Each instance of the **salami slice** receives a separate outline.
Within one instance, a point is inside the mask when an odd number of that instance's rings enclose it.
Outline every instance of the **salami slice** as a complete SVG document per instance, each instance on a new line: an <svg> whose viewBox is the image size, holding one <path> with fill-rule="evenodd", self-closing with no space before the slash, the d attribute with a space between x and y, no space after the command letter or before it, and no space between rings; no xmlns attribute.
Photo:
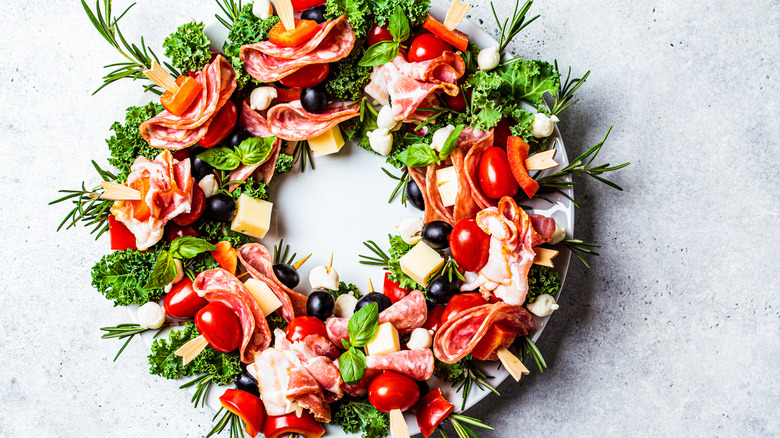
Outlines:
<svg viewBox="0 0 780 438"><path fill-rule="evenodd" d="M358 116L360 112L360 105L355 102L332 102L322 113L316 114L304 110L299 100L291 103L279 104L269 109L267 117L270 131L279 138L286 140L306 140L324 133L340 123Z"/></svg>
<svg viewBox="0 0 780 438"><path fill-rule="evenodd" d="M447 219L445 216L441 215L437 209L432 207L434 201L430 199L427 187L428 187L426 177L427 168L416 168L408 167L410 175L420 189L424 199L425 209L425 213L424 222L427 223L438 220L446 221Z"/></svg>
<svg viewBox="0 0 780 438"><path fill-rule="evenodd" d="M425 302L425 298L421 291L415 290L386 309L379 313L379 324L389 322L398 330L399 334L411 333L413 330L422 326L427 318L427 306ZM326 322L326 330L331 341L336 345L343 345L341 340L349 340L348 327L348 318L330 317Z"/></svg>
<svg viewBox="0 0 780 438"><path fill-rule="evenodd" d="M374 370L389 370L403 374L415 380L422 381L429 379L433 375L434 365L434 357L433 352L429 349L421 349L417 350L404 350L392 353L377 355L370 355L366 357L367 368Z"/></svg>
<svg viewBox="0 0 780 438"><path fill-rule="evenodd" d="M458 182L458 190L455 204L453 208L453 225L464 219L475 217L480 210L474 198L473 193L464 169L464 153L462 149L457 147L450 153L450 158L456 171Z"/></svg>
<svg viewBox="0 0 780 438"><path fill-rule="evenodd" d="M278 138L274 141L272 151L267 160L253 165L241 165L230 173L229 177L229 181L244 181L252 175L256 175L267 183L269 183L273 177L278 159L281 152L282 140ZM256 137L269 137L273 136L268 126L268 122L264 116L252 110L245 100L244 100L239 121L239 125ZM232 192L240 184L231 184L228 189Z"/></svg>
<svg viewBox="0 0 780 438"><path fill-rule="evenodd" d="M431 201L426 206L426 217L428 208L434 209L436 214L448 223L454 225L453 220L453 215L449 208L444 206L438 186L436 171L442 167L435 163L428 166L426 170L426 183L427 199Z"/></svg>
<svg viewBox="0 0 780 438"><path fill-rule="evenodd" d="M272 269L273 263L271 257L267 249L262 245L258 243L250 243L239 247L237 253L242 265L250 274L254 278L267 284L282 303L281 314L287 322L291 322L295 315L305 315L307 297L286 287L277 277Z"/></svg>

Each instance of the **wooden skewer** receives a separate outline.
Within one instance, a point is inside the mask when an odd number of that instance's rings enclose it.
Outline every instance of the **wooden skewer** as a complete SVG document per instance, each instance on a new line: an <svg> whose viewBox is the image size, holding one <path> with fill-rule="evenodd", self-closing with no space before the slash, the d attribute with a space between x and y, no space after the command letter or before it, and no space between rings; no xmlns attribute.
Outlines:
<svg viewBox="0 0 780 438"><path fill-rule="evenodd" d="M407 424L400 409L395 409L390 411L390 430L392 438L408 438L410 437Z"/></svg>
<svg viewBox="0 0 780 438"><path fill-rule="evenodd" d="M293 8L290 0L275 0L276 11L280 18L286 30L291 31L295 29L295 24L293 12Z"/></svg>
<svg viewBox="0 0 780 438"><path fill-rule="evenodd" d="M501 362L515 380L520 381L522 375L528 375L530 372L519 359L506 348L501 346L496 352Z"/></svg>
<svg viewBox="0 0 780 438"><path fill-rule="evenodd" d="M174 80L163 67L156 62L152 60L152 68L144 71L144 74L157 85L174 94L178 91L179 87Z"/></svg>
<svg viewBox="0 0 780 438"><path fill-rule="evenodd" d="M527 170L543 170L555 167L559 165L553 158L555 157L557 150L553 149L551 150L535 154L526 159L524 163Z"/></svg>
<svg viewBox="0 0 780 438"><path fill-rule="evenodd" d="M305 257L293 265L293 266L296 270L300 268L311 256L312 255L311 253Z"/></svg>
<svg viewBox="0 0 780 438"><path fill-rule="evenodd" d="M462 21L465 17L471 5L467 3L462 5L459 0L455 0L449 9L443 24L445 28L451 31L455 29Z"/></svg>
<svg viewBox="0 0 780 438"><path fill-rule="evenodd" d="M331 273L330 272L332 268L333 260L334 256L334 252L332 252L330 258L328 265L327 264L326 269L327 273Z"/></svg>
<svg viewBox="0 0 780 438"><path fill-rule="evenodd" d="M536 253L533 263L539 265L549 267L554 267L552 260L554 258L558 255L559 251L545 248L540 248L538 247L534 249Z"/></svg>
<svg viewBox="0 0 780 438"><path fill-rule="evenodd" d="M196 357L208 346L208 341L202 335L193 339L185 344L177 350L174 354L183 358L183 364L186 365L192 361Z"/></svg>
<svg viewBox="0 0 780 438"><path fill-rule="evenodd" d="M371 279L369 279L369 293L373 293L374 291L374 289Z"/></svg>
<svg viewBox="0 0 780 438"><path fill-rule="evenodd" d="M116 201L127 200L133 201L137 200L141 200L141 194L139 191L124 185L116 183L103 181L101 184L105 192L100 195L100 199L112 200Z"/></svg>

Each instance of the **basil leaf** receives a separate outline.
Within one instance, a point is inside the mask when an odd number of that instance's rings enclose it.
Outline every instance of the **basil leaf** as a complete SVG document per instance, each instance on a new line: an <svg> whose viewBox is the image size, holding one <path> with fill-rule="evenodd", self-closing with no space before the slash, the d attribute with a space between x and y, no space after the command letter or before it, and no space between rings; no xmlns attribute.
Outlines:
<svg viewBox="0 0 780 438"><path fill-rule="evenodd" d="M177 271L173 256L167 251L163 250L158 255L149 279L143 288L147 290L154 289L159 289L164 287L175 279Z"/></svg>
<svg viewBox="0 0 780 438"><path fill-rule="evenodd" d="M350 317L348 324L348 331L350 338L350 344L354 347L363 347L373 339L378 329L378 303L370 303L359 310Z"/></svg>
<svg viewBox="0 0 780 438"><path fill-rule="evenodd" d="M435 150L430 147L430 145L423 143L415 143L397 155L397 159L406 165L412 167L424 167L439 161L439 157Z"/></svg>
<svg viewBox="0 0 780 438"><path fill-rule="evenodd" d="M454 149L456 146L461 132L465 127L465 125L458 125L450 134L446 140L439 154L439 158L442 160L446 159Z"/></svg>
<svg viewBox="0 0 780 438"><path fill-rule="evenodd" d="M366 367L366 359L363 352L352 347L350 349L342 354L339 359L339 368L344 382L351 385L355 384L363 378Z"/></svg>
<svg viewBox="0 0 780 438"><path fill-rule="evenodd" d="M399 48L398 43L390 41L383 41L373 45L368 49L360 60L358 65L364 67L369 67L378 66L394 60L398 54Z"/></svg>
<svg viewBox="0 0 780 438"><path fill-rule="evenodd" d="M410 37L410 25L408 20L404 13L403 9L399 6L396 6L389 20L388 29L396 42L401 43Z"/></svg>
<svg viewBox="0 0 780 438"><path fill-rule="evenodd" d="M235 151L239 158L242 164L250 166L264 162L269 156L272 150L272 146L277 137L272 136L268 137L253 137L242 141Z"/></svg>
<svg viewBox="0 0 780 438"><path fill-rule="evenodd" d="M198 155L198 157L216 169L229 171L237 168L241 163L240 157L231 149L226 147L213 147L215 148L210 148Z"/></svg>
<svg viewBox="0 0 780 438"><path fill-rule="evenodd" d="M172 242L170 252L173 257L182 258L193 258L199 254L208 251L216 251L217 249L214 245L203 239L190 236L184 236L176 239Z"/></svg>

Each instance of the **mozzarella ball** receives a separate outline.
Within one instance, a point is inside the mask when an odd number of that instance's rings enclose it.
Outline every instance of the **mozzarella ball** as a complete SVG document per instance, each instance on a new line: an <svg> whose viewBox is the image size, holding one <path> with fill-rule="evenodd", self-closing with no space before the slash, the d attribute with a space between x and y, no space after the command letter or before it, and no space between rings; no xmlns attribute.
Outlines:
<svg viewBox="0 0 780 438"><path fill-rule="evenodd" d="M208 198L215 195L219 189L219 185L214 175L210 174L199 180L198 184L204 193L205 197Z"/></svg>
<svg viewBox="0 0 780 438"><path fill-rule="evenodd" d="M139 307L137 313L139 324L142 328L149 329L158 329L165 323L165 314L161 306L155 302L149 302Z"/></svg>
<svg viewBox="0 0 780 438"><path fill-rule="evenodd" d="M421 232L424 225L424 221L423 218L418 218L412 217L403 219L398 226L399 233L403 241L409 245L413 245L417 243L421 240Z"/></svg>
<svg viewBox="0 0 780 438"><path fill-rule="evenodd" d="M562 227L558 224L556 222L556 227L551 239L550 244L557 244L561 242L565 239L566 235L567 229L566 227Z"/></svg>
<svg viewBox="0 0 780 438"><path fill-rule="evenodd" d="M387 156L390 152L392 148L393 140L392 136L387 129L377 129L368 133L369 143L370 147L379 154L383 156Z"/></svg>
<svg viewBox="0 0 780 438"><path fill-rule="evenodd" d="M433 337L430 331L421 327L413 330L411 334L409 342L407 343L407 347L411 350L419 350L426 349L431 347L433 341Z"/></svg>
<svg viewBox="0 0 780 438"><path fill-rule="evenodd" d="M495 68L499 65L501 56L496 46L491 47L480 50L477 60L478 61L478 65L481 70L487 71L491 70Z"/></svg>
<svg viewBox="0 0 780 438"><path fill-rule="evenodd" d="M326 266L315 266L310 272L309 279L312 289L322 288L332 290L339 290L339 276L336 270L332 266L329 272Z"/></svg>
<svg viewBox="0 0 780 438"><path fill-rule="evenodd" d="M529 312L537 316L542 317L549 315L559 308L559 305L557 305L555 299L552 295L547 294L543 294L538 296L534 302L530 303L526 306Z"/></svg>
<svg viewBox="0 0 780 438"><path fill-rule="evenodd" d="M398 123L393 116L392 110L390 106L383 106L378 113L377 120L377 125L378 129L384 129L389 131L394 129Z"/></svg>
<svg viewBox="0 0 780 438"><path fill-rule="evenodd" d="M334 315L340 317L349 318L353 315L355 306L359 300L350 293L341 295L337 298L334 311Z"/></svg>
<svg viewBox="0 0 780 438"><path fill-rule="evenodd" d="M439 129L433 133L431 144L431 148L436 150L439 152L441 151L447 139L451 133L455 130L455 126L450 124L446 126Z"/></svg>
<svg viewBox="0 0 780 438"><path fill-rule="evenodd" d="M251 92L250 97L250 109L257 111L261 111L267 109L270 105L273 99L277 97L277 90L273 87L257 87Z"/></svg>
<svg viewBox="0 0 780 438"><path fill-rule="evenodd" d="M262 20L268 19L269 17L273 15L273 8L271 4L270 0L255 0L252 7L252 12L254 15Z"/></svg>
<svg viewBox="0 0 780 438"><path fill-rule="evenodd" d="M531 130L532 135L537 138L545 138L550 136L554 131L555 123L559 122L557 116L548 117L545 113L536 113L533 120Z"/></svg>

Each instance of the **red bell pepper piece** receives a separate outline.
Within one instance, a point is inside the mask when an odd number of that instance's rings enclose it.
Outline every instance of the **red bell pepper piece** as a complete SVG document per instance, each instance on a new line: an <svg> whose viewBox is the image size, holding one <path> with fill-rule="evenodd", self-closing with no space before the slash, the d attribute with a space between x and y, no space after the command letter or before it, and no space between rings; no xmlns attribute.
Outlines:
<svg viewBox="0 0 780 438"><path fill-rule="evenodd" d="M147 220L151 215L151 211L145 200L150 188L150 181L148 177L136 180L129 184L129 187L137 190L140 194L140 200L136 200L130 201L133 211L133 217L137 220L142 222Z"/></svg>
<svg viewBox="0 0 780 438"><path fill-rule="evenodd" d="M444 305L438 305L429 310L427 318L423 326L427 330L435 332L441 327L442 323L442 316L445 310L446 306Z"/></svg>
<svg viewBox="0 0 780 438"><path fill-rule="evenodd" d="M238 261L236 252L228 241L221 241L215 245L217 249L216 251L211 251L211 255L221 268L235 275Z"/></svg>
<svg viewBox="0 0 780 438"><path fill-rule="evenodd" d="M109 214L108 219L109 226L110 248L112 250L137 249L135 236L130 231L123 223L116 219L113 214Z"/></svg>
<svg viewBox="0 0 780 438"><path fill-rule="evenodd" d="M268 416L263 427L263 433L266 438L276 438L285 434L297 433L307 438L319 438L325 433L324 429L320 423L316 421L311 413L304 411L299 418L295 412L280 416Z"/></svg>
<svg viewBox="0 0 780 438"><path fill-rule="evenodd" d="M513 136L507 137L507 156L513 176L529 199L533 198L539 187L538 183L529 175L524 162L528 157L530 146L519 137Z"/></svg>
<svg viewBox="0 0 780 438"><path fill-rule="evenodd" d="M393 304L406 296L410 290L400 287L399 284L390 279L390 274L386 272L384 279L383 290L383 294L389 298Z"/></svg>
<svg viewBox="0 0 780 438"><path fill-rule="evenodd" d="M229 411L242 419L245 425L245 430L248 435L254 438L262 430L265 417L264 405L260 399L252 394L238 389L228 389L219 399L222 406Z"/></svg>
<svg viewBox="0 0 780 438"><path fill-rule="evenodd" d="M510 329L500 324L496 324L488 330L483 338L478 343L471 353L473 357L479 360L488 360L489 356L499 348L504 347L509 347L514 341L517 335Z"/></svg>
<svg viewBox="0 0 780 438"><path fill-rule="evenodd" d="M436 388L420 399L414 408L419 428L424 437L428 438L435 430L454 410L454 405L448 402L442 395L441 389Z"/></svg>
<svg viewBox="0 0 780 438"><path fill-rule="evenodd" d="M291 3L293 7L294 12L302 11L320 5L325 4L325 0L292 0Z"/></svg>
<svg viewBox="0 0 780 438"><path fill-rule="evenodd" d="M468 49L468 35L457 30L449 31L444 25L429 14L427 20L423 23L423 27L435 35L464 52Z"/></svg>

